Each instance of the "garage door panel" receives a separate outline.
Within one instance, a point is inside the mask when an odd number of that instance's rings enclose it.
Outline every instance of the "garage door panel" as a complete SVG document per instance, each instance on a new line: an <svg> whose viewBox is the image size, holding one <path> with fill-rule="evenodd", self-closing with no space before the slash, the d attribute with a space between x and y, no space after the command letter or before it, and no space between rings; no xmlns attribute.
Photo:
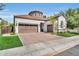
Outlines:
<svg viewBox="0 0 79 59"><path fill-rule="evenodd" d="M49 32L53 32L53 26L52 25L48 25L47 28L48 33Z"/></svg>
<svg viewBox="0 0 79 59"><path fill-rule="evenodd" d="M21 25L20 23L19 27L18 31L19 29L19 33L28 33L33 32L37 32L38 29L36 28L38 28L37 25Z"/></svg>

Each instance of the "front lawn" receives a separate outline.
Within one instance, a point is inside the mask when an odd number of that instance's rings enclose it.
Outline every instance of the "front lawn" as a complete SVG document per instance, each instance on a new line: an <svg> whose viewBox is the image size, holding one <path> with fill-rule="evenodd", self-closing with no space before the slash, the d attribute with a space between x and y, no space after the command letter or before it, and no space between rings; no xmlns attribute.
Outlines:
<svg viewBox="0 0 79 59"><path fill-rule="evenodd" d="M7 49L11 48L18 47L22 46L22 44L18 37L19 36L0 36L0 50Z"/></svg>
<svg viewBox="0 0 79 59"><path fill-rule="evenodd" d="M72 37L73 36L79 35L79 33L75 33L75 32L58 32L58 33L54 33L55 34L60 36L64 36L64 37ZM52 34L53 34L53 33Z"/></svg>

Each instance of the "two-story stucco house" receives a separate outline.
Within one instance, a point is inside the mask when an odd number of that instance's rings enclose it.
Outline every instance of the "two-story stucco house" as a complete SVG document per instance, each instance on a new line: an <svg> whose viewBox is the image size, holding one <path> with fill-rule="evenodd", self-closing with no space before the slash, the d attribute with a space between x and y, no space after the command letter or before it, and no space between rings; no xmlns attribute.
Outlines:
<svg viewBox="0 0 79 59"><path fill-rule="evenodd" d="M53 32L54 31L53 26L46 16L45 17L41 11L32 11L27 15L18 15L14 16L15 32L16 33L25 33L38 32ZM63 16L57 16L56 24L57 23L59 24L57 25L59 28L61 30L66 28L65 23L66 22ZM61 20L62 22L62 29L61 26Z"/></svg>

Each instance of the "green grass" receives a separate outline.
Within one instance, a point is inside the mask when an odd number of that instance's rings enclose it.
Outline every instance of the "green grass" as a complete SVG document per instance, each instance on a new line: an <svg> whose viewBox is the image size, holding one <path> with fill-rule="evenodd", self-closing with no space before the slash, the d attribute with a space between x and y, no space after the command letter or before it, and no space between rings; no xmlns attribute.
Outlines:
<svg viewBox="0 0 79 59"><path fill-rule="evenodd" d="M51 33L53 34L60 35L58 36L70 37L74 36L79 35L79 33L71 32L60 32L56 33Z"/></svg>
<svg viewBox="0 0 79 59"><path fill-rule="evenodd" d="M18 47L22 46L22 44L18 37L19 36L0 36L0 50L7 49L11 48Z"/></svg>

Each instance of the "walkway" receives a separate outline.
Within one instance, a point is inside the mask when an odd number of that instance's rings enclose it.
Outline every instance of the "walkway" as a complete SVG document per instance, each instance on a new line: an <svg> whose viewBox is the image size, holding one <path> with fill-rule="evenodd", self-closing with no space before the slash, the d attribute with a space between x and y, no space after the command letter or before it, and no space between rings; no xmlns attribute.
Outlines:
<svg viewBox="0 0 79 59"><path fill-rule="evenodd" d="M79 45L76 46L67 50L56 55L57 56L79 56Z"/></svg>

